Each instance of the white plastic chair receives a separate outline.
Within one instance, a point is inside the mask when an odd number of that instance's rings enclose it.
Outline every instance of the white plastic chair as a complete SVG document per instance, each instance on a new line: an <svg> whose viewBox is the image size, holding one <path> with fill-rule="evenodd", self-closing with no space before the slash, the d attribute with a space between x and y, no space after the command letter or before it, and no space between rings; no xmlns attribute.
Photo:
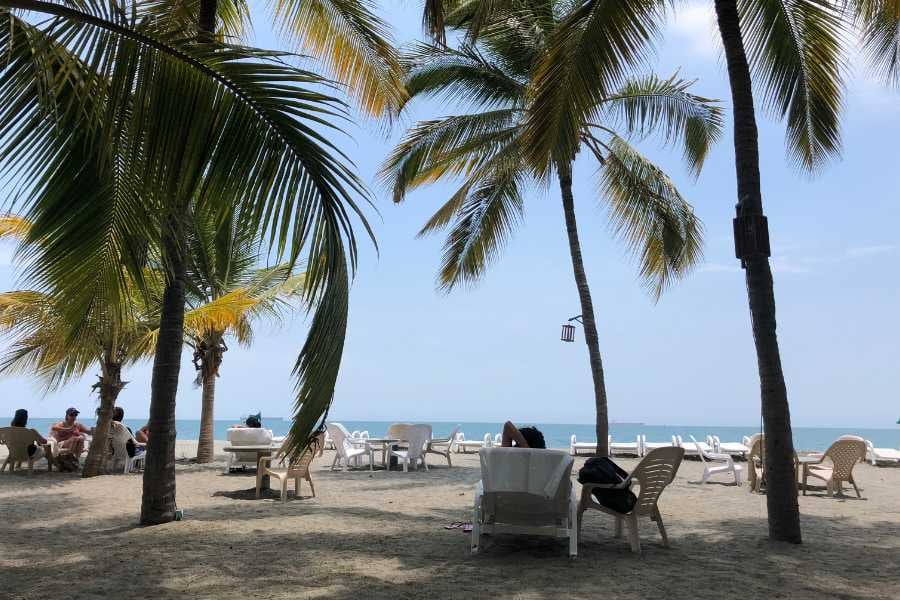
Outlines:
<svg viewBox="0 0 900 600"><path fill-rule="evenodd" d="M742 485L743 467L735 464L733 458L727 454L707 452L694 437L690 436L695 448L696 452L704 466L704 472L701 483L706 483L712 475L723 473L730 473L733 475L736 485Z"/></svg>
<svg viewBox="0 0 900 600"><path fill-rule="evenodd" d="M578 530L578 500L572 485L571 472L574 459L563 451L538 449L502 448L484 448L479 451L481 464L482 480L476 485L471 543L471 553L479 552L481 533L503 533L550 536L568 538L570 558L577 556Z"/></svg>
<svg viewBox="0 0 900 600"><path fill-rule="evenodd" d="M425 458L427 445L431 435L431 426L427 425L412 425L407 428L406 433L406 441L408 441L408 448L402 449L393 447L389 449L388 457L396 457L399 464L402 464L404 472L407 472L410 465L416 470L419 463L421 463L428 472L428 467Z"/></svg>
<svg viewBox="0 0 900 600"><path fill-rule="evenodd" d="M341 465L344 470L349 469L354 462L359 467L359 458L364 455L368 455L369 459L369 466L370 470L374 470L374 449L367 443L360 445L354 445L351 441L351 436L341 423L327 423L326 429L333 439L336 452L331 468L334 472L336 465Z"/></svg>
<svg viewBox="0 0 900 600"><path fill-rule="evenodd" d="M129 430L124 425L114 420L110 425L110 437L113 453L111 459L111 468L114 470L121 468L123 474L127 474L138 468L138 466L143 467L145 460L145 445L137 441ZM128 455L127 449L127 445L129 441L133 442L135 453L133 457Z"/></svg>
<svg viewBox="0 0 900 600"><path fill-rule="evenodd" d="M452 467L452 464L450 454L455 447L457 435L461 426L457 425L447 437L437 438L433 438L428 441L426 448L426 453L433 453L445 457L448 463L448 467ZM445 446L447 450L443 450Z"/></svg>

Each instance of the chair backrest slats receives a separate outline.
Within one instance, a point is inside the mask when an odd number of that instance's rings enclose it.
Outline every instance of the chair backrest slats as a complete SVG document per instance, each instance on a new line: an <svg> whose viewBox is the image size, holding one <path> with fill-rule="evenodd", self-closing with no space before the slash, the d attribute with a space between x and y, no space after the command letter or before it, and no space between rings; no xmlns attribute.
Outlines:
<svg viewBox="0 0 900 600"><path fill-rule="evenodd" d="M630 475L631 482L637 482L640 488L634 511L638 514L652 514L656 509L658 499L665 487L673 481L684 455L684 449L677 447L664 447L651 450L635 468Z"/></svg>
<svg viewBox="0 0 900 600"><path fill-rule="evenodd" d="M848 438L836 440L829 448L824 455L833 462L833 478L846 481L849 477L855 464L861 460L864 460L866 455L866 446L864 441L860 438Z"/></svg>

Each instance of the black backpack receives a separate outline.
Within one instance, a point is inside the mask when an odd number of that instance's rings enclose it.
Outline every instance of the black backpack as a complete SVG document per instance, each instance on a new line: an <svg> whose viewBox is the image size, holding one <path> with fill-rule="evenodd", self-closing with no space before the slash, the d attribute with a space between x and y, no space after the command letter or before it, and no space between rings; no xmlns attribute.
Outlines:
<svg viewBox="0 0 900 600"><path fill-rule="evenodd" d="M579 471L578 478L579 483L586 484L617 484L622 482L628 477L627 473L607 457L595 457L587 460L584 465ZM630 512L636 503L637 497L628 489L615 490L603 489L594 489L593 496L602 506L623 514Z"/></svg>

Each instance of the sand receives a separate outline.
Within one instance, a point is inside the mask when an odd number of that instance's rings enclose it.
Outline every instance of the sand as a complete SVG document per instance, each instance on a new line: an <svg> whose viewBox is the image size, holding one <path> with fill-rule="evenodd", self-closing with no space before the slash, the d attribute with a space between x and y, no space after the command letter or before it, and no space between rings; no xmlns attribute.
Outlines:
<svg viewBox="0 0 900 600"><path fill-rule="evenodd" d="M827 498L822 491L800 498L805 543L797 547L766 542L765 496L748 493L748 486L694 484L702 472L700 463L687 460L659 502L672 545L663 549L653 523L642 522L643 557L632 556L626 541L613 539L612 519L594 511L587 514L577 560L567 559L565 541L513 536L485 538L481 555L469 555L469 534L443 528L446 523L471 519L473 487L479 476L477 455L455 455L452 470L433 456L431 472L330 472L331 452L313 463L317 497L311 498L307 487L283 505L275 499L252 500L253 473L223 475L224 462L206 466L178 465L178 501L186 520L150 528L137 528L142 480L140 475L113 475L84 480L73 474L0 474L0 598L342 598L659 598L900 598L900 469L858 465L855 472L863 497ZM180 443L179 455L190 456L192 447ZM637 460L619 459L624 468L631 469Z"/></svg>

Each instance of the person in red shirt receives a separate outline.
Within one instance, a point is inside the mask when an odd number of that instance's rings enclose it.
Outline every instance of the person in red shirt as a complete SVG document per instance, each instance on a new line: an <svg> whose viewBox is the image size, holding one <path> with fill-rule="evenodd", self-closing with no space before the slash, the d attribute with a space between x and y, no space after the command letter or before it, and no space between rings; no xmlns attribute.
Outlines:
<svg viewBox="0 0 900 600"><path fill-rule="evenodd" d="M76 420L79 412L75 407L69 407L66 412L64 421L54 424L51 428L51 433L58 443L58 451L65 453L71 453L77 458L82 454L87 440L85 436L93 434L93 428L88 428Z"/></svg>

